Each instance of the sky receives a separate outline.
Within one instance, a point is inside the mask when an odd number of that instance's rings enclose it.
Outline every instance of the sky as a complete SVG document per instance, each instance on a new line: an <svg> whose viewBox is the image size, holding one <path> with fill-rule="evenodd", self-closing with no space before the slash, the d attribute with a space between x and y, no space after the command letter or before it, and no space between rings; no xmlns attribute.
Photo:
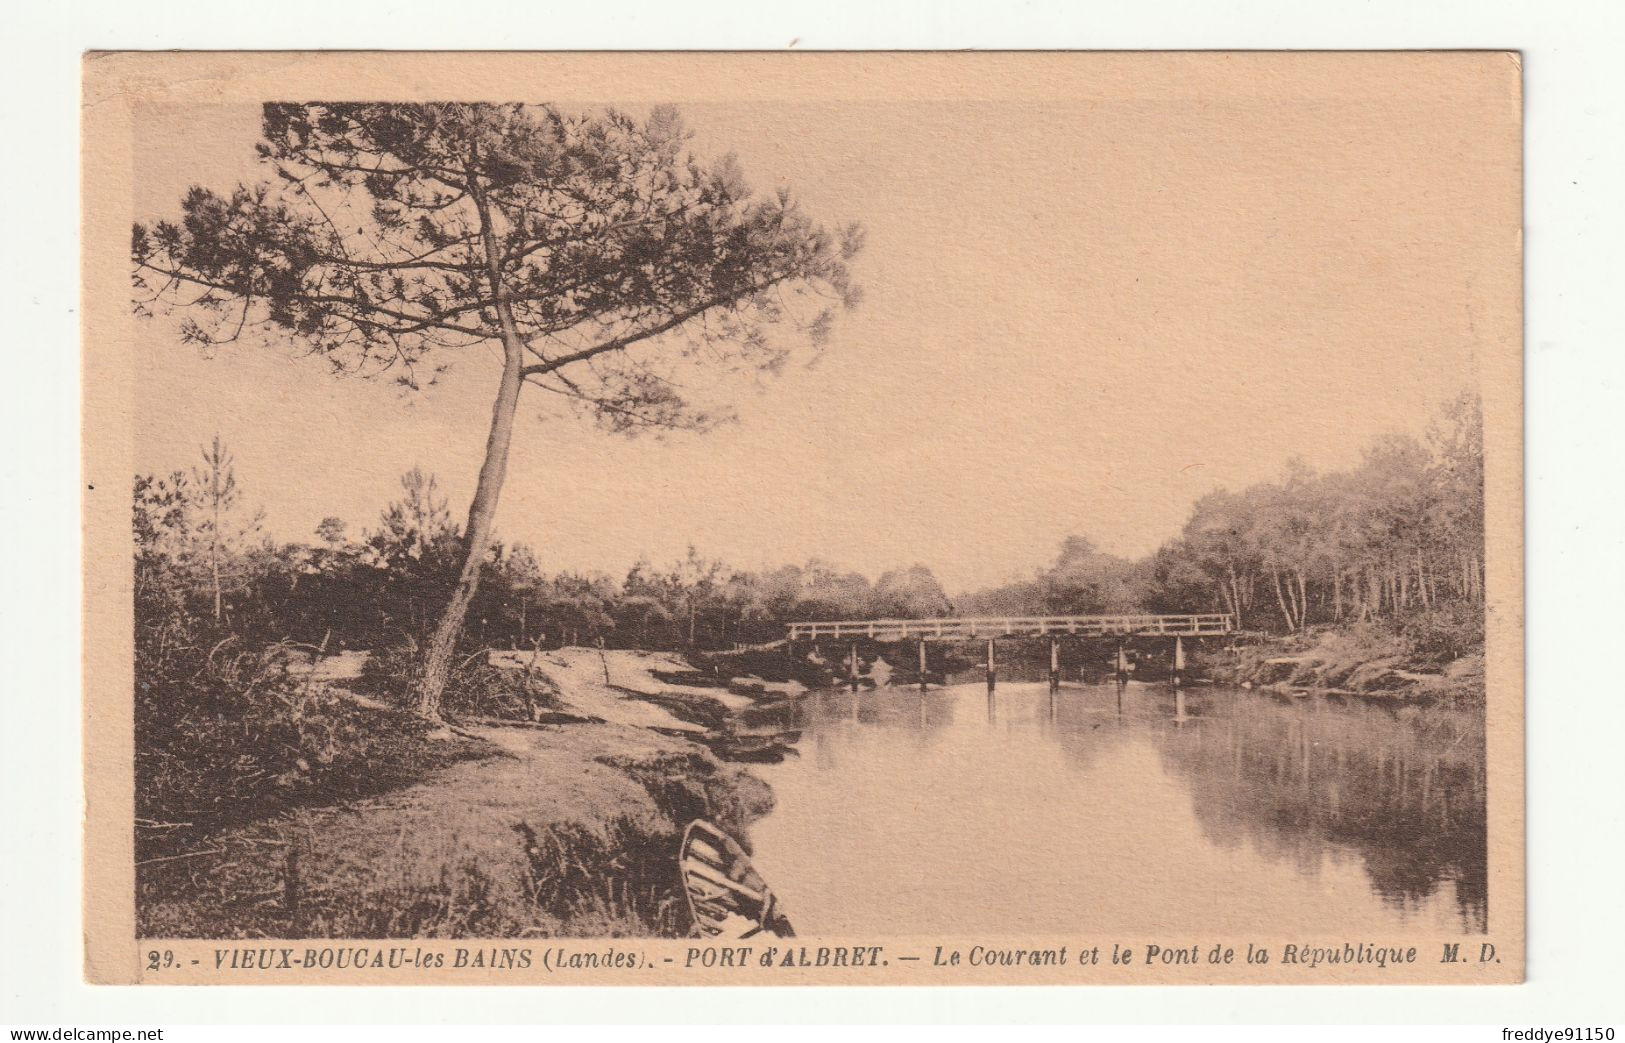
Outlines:
<svg viewBox="0 0 1625 1043"><path fill-rule="evenodd" d="M761 383L717 377L706 393L731 403L739 420L710 433L629 439L522 406L497 524L501 538L531 544L545 570L625 571L637 558L674 562L689 545L744 569L821 559L868 574L924 562L953 594L1033 574L1071 533L1085 535L1109 552L1138 557L1178 532L1200 495L1276 477L1293 456L1323 470L1350 466L1379 434L1421 431L1440 404L1477 379L1475 316L1494 306L1477 274L1505 264L1509 244L1477 220L1475 176L1495 154L1475 133L1484 101L1374 78L1295 98L1123 91L1067 101L887 100L775 104L678 103L702 156L733 151L758 190L789 184L816 218L864 225L868 245L853 266L865 300L842 317L818 363ZM461 516L478 471L497 374L495 349L463 353L438 385L417 393L355 378L335 378L289 341L246 341L206 356L177 338L175 319L131 320L138 409L134 466L145 472L190 467L216 431L234 452L239 483L276 538L305 540L328 514L367 529L414 464L434 473ZM258 111L239 105L149 108L136 129L135 218L173 216L189 183L221 189L265 176L252 157Z"/></svg>

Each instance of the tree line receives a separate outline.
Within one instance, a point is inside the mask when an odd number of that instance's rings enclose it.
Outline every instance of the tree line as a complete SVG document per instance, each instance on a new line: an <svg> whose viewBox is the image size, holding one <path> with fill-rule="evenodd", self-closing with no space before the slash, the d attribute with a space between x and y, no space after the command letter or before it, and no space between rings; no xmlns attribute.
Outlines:
<svg viewBox="0 0 1625 1043"><path fill-rule="evenodd" d="M1129 560L1103 552L1081 535L1066 538L1053 561L1029 579L950 598L928 565L916 564L887 571L875 580L821 561L757 571L734 568L691 547L682 559L661 565L641 559L619 578L600 572L545 572L531 546L493 537L459 645L463 654L485 647L526 648L601 642L613 647L719 649L774 640L787 622L825 619L1212 611L1234 613L1243 628L1289 633L1317 623L1393 620L1442 610L1481 618L1483 595L1482 439L1479 405L1465 395L1446 408L1424 438L1390 437L1371 447L1353 470L1318 474L1294 462L1279 481L1204 496L1179 534L1142 560ZM263 534L263 512L249 508L228 448L216 437L191 470L135 477L134 498L136 620L149 654L189 633L194 642L229 633L251 644L287 641L321 649L418 647L431 635L441 607L460 574L466 542L435 477L414 466L401 477L399 497L383 506L374 524L356 532L341 518L325 517L306 542L278 542Z"/></svg>
<svg viewBox="0 0 1625 1043"><path fill-rule="evenodd" d="M1459 613L1465 620L1482 616L1484 552L1482 412L1477 396L1463 393L1442 410L1422 438L1390 435L1367 449L1354 469L1318 474L1297 460L1288 464L1282 478L1233 492L1219 489L1198 500L1181 532L1148 557L1133 561L1103 553L1082 536L1067 539L1054 563L1030 580L981 591L958 601L966 613L1227 612L1245 629L1295 632L1313 624L1394 620L1420 612Z"/></svg>
<svg viewBox="0 0 1625 1043"><path fill-rule="evenodd" d="M280 641L330 651L419 645L426 640L461 567L465 539L435 476L415 467L401 476L399 496L382 508L374 525L355 531L340 517L323 518L308 541L275 541L263 532L264 511L249 509L228 448L216 437L193 469L135 476L133 511L136 621L144 650L192 647L216 634L256 645ZM614 646L714 649L772 641L788 620L936 616L951 613L952 605L930 568L918 564L886 572L876 581L818 560L759 572L733 568L690 547L684 558L661 566L641 559L623 576L569 571L544 573L531 546L496 538L485 553L479 585L460 644L464 652L484 647L529 648L600 642Z"/></svg>

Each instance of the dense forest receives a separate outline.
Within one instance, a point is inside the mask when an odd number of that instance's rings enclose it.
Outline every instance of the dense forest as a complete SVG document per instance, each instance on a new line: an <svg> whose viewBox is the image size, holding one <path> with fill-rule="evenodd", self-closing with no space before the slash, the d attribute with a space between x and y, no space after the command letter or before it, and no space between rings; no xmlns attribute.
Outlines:
<svg viewBox="0 0 1625 1043"><path fill-rule="evenodd" d="M928 567L917 564L886 572L875 581L818 560L758 573L736 569L691 549L685 559L662 566L640 560L625 576L544 572L533 549L496 539L462 640L465 649L603 642L611 647L714 648L772 640L786 620L1153 611L1233 612L1244 629L1292 632L1317 623L1402 620L1417 614L1481 617L1483 596L1482 448L1479 403L1466 395L1445 408L1423 440L1393 436L1368 449L1355 470L1318 474L1293 462L1278 481L1203 496L1180 533L1147 558L1133 562L1101 552L1083 535L1066 538L1053 562L1027 580L950 599ZM145 650L231 637L249 646L284 641L332 650L418 644L455 579L461 548L459 528L434 477L415 467L402 475L400 496L358 533L336 516L324 519L307 542L277 542L262 534L263 517L237 482L229 450L215 439L192 470L135 478L136 618Z"/></svg>

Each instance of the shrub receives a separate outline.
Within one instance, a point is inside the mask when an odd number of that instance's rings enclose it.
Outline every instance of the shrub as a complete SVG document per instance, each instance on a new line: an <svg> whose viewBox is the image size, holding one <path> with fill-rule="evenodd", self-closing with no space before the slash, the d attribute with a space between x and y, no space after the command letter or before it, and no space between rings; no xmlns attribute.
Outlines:
<svg viewBox="0 0 1625 1043"><path fill-rule="evenodd" d="M771 789L747 771L720 765L710 756L697 752L663 753L645 757L599 757L599 762L622 771L644 787L659 814L679 832L695 819L707 819L740 839L748 851L747 830L750 823L771 811L774 802Z"/></svg>
<svg viewBox="0 0 1625 1043"><path fill-rule="evenodd" d="M414 717L363 706L343 693L289 672L285 645L254 654L243 650L231 634L206 645L198 633L156 628L137 641L135 678L136 830L138 858L179 849L197 836L264 817L300 804L327 803L382 791L416 780L435 767L473 755L473 746L425 739L430 725Z"/></svg>
<svg viewBox="0 0 1625 1043"><path fill-rule="evenodd" d="M1400 622L1400 632L1414 655L1442 665L1483 647L1485 622L1483 607L1469 604L1452 603L1410 614Z"/></svg>
<svg viewBox="0 0 1625 1043"><path fill-rule="evenodd" d="M561 705L556 689L542 675L495 667L483 661L483 649L454 664L442 697L442 712L451 717L486 717L507 720L532 720L542 711L558 709ZM418 651L414 643L393 645L373 652L361 671L363 684L379 698L403 709L412 709L411 692L419 670Z"/></svg>
<svg viewBox="0 0 1625 1043"><path fill-rule="evenodd" d="M539 831L524 823L515 826L528 862L527 888L538 908L565 924L591 920L620 925L609 932L678 937L687 932L688 920L675 861L681 836L665 825L651 826L620 815L606 822L603 833L577 822L556 822Z"/></svg>

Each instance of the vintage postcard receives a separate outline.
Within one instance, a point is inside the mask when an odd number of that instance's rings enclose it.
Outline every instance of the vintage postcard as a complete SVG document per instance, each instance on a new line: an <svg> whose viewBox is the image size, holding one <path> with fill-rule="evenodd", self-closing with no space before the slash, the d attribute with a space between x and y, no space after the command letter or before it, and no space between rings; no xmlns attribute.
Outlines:
<svg viewBox="0 0 1625 1043"><path fill-rule="evenodd" d="M1523 979L1521 65L1514 53L329 53L95 53L84 60L86 975L95 982L246 984L975 984L1508 983Z"/></svg>

